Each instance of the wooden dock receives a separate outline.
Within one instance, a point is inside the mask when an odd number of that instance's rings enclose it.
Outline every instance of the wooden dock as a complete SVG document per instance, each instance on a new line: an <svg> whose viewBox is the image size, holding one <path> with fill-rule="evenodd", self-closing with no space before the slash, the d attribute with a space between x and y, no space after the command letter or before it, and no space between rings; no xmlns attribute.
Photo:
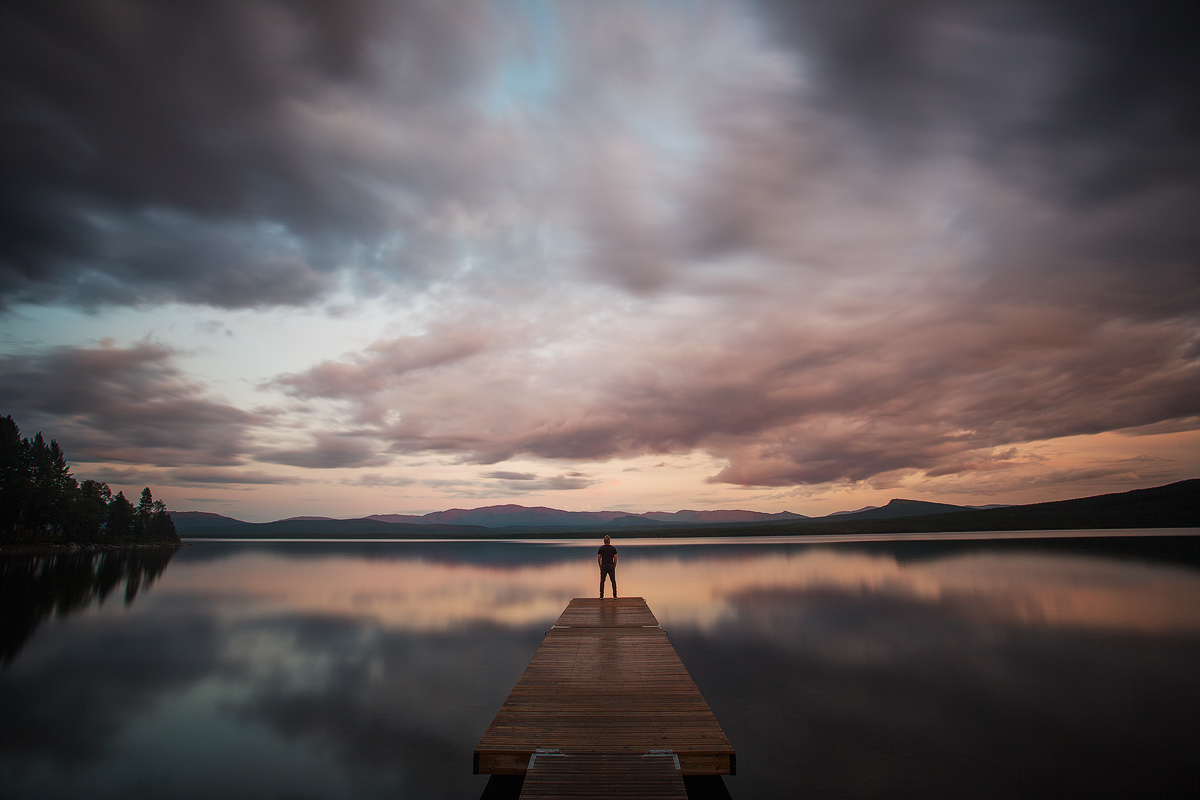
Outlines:
<svg viewBox="0 0 1200 800"><path fill-rule="evenodd" d="M685 797L682 775L734 775L736 766L734 750L643 598L574 598L549 632L474 751L475 774L526 775L521 797Z"/></svg>

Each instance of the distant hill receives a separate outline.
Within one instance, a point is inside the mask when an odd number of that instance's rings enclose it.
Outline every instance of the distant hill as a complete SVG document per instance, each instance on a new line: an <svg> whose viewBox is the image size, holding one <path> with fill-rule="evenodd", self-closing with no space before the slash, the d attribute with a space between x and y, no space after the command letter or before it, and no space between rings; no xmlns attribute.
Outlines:
<svg viewBox="0 0 1200 800"><path fill-rule="evenodd" d="M826 516L841 516L860 513L877 509L878 506L869 505L853 511L841 511L833 512Z"/></svg>
<svg viewBox="0 0 1200 800"><path fill-rule="evenodd" d="M810 518L788 512L698 511L628 513L611 511L575 512L510 505L451 510L424 515L380 515L348 520L302 517L268 523L248 523L208 512L171 512L177 528L187 537L312 538L489 538L521 536L596 536L610 530L624 536L709 536L992 531L1180 527L1200 527L1200 478L1159 487L1067 500L1016 506L969 507L894 498L885 506Z"/></svg>
<svg viewBox="0 0 1200 800"><path fill-rule="evenodd" d="M672 523L635 514L627 514L611 521L603 526L604 529L627 528L631 527L654 528L668 528L673 527Z"/></svg>
<svg viewBox="0 0 1200 800"><path fill-rule="evenodd" d="M530 526L591 527L614 524L620 526L651 521L667 523L709 523L758 522L807 519L801 515L788 512L771 513L736 510L657 512L635 513L620 511L573 512L544 507L531 507L509 504L469 509L453 509L421 515L383 514L369 515L366 519L392 523L476 525L487 527L526 527Z"/></svg>
<svg viewBox="0 0 1200 800"><path fill-rule="evenodd" d="M994 504L963 506L901 499L892 499L887 506L882 507L869 505L853 511L837 511L818 519L840 518L867 519L912 516L922 514L1010 507L1010 504Z"/></svg>
<svg viewBox="0 0 1200 800"><path fill-rule="evenodd" d="M468 509L456 508L420 516L398 515L371 515L366 518L396 523L474 525L490 527L537 526L551 525L588 526L604 524L618 517L626 516L629 512L611 511L587 512L571 512L545 507L527 507L511 504Z"/></svg>
<svg viewBox="0 0 1200 800"><path fill-rule="evenodd" d="M173 511L169 512L177 530L181 532L196 528L220 527L225 526L247 524L239 520L210 512L192 511Z"/></svg>
<svg viewBox="0 0 1200 800"><path fill-rule="evenodd" d="M1200 478L1163 486L1075 499L1034 504L980 508L949 507L936 513L866 517L889 506L855 515L836 515L768 526L710 525L671 530L671 535L721 536L762 535L767 532L774 535L871 534L992 531L1146 528L1200 528ZM901 509L912 509L914 501L892 501ZM657 531L647 530L648 535L659 535Z"/></svg>
<svg viewBox="0 0 1200 800"><path fill-rule="evenodd" d="M922 517L933 530L1052 530L1102 528L1200 527L1200 479L1192 479L1163 486L1061 501L968 510Z"/></svg>
<svg viewBox="0 0 1200 800"><path fill-rule="evenodd" d="M367 519L396 524L422 524L423 517L418 515L390 514L373 514L363 518Z"/></svg>
<svg viewBox="0 0 1200 800"><path fill-rule="evenodd" d="M672 513L664 512L645 512L634 516L665 522L680 523L715 523L760 522L809 519L805 516L786 511L775 513L770 513L739 510L716 510L704 511L683 510Z"/></svg>
<svg viewBox="0 0 1200 800"><path fill-rule="evenodd" d="M738 510L684 510L673 512L656 511L637 513L620 511L573 512L544 507L531 507L510 504L470 509L453 509L421 515L389 514L373 514L360 519L394 524L429 525L464 525L491 528L538 528L550 526L561 528L592 528L604 526L624 528L655 523L677 525L778 523L808 520L806 516L787 511L772 513ZM898 499L883 507L869 507L853 512L835 512L841 519L867 519L881 517L893 517L961 510L967 507ZM191 511L174 511L171 515L178 529L190 530L207 527L252 524L210 512ZM297 516L275 521L280 522L351 522L322 516Z"/></svg>
<svg viewBox="0 0 1200 800"><path fill-rule="evenodd" d="M968 510L967 507L955 505L903 499L893 499L887 505L880 507L868 507L852 512L836 512L825 518L835 517L840 520L857 519L879 519L914 516L928 514L937 514Z"/></svg>

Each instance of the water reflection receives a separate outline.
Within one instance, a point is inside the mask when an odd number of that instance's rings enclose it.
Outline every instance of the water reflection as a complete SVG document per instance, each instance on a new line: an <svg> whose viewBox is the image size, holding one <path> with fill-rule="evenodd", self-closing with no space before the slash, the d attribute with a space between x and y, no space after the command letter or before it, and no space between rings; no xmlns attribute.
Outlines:
<svg viewBox="0 0 1200 800"><path fill-rule="evenodd" d="M622 590L646 597L738 751L739 775L725 781L734 797L853 796L1006 796L1060 792L1169 794L1195 785L1200 711L1200 573L1187 557L1178 563L995 543L908 549L902 545L696 545L620 543ZM567 601L595 590L595 544L458 543L199 545L181 550L150 592L125 609L112 603L40 628L0 678L0 796L478 797L487 778L470 775L470 751Z"/></svg>
<svg viewBox="0 0 1200 800"><path fill-rule="evenodd" d="M662 623L711 629L738 617L742 594L784 589L808 592L837 592L938 605L968 616L1027 624L1088 627L1156 632L1200 632L1200 587L1194 569L1137 561L1031 550L978 548L906 561L887 550L857 547L681 545L630 542L620 570L629 594L644 596ZM303 612L368 617L384 625L418 631L444 631L474 620L512 626L551 623L573 596L589 596L595 566L586 558L593 545L567 542L558 544L428 543L410 546L374 544L366 551L329 547L288 551L285 545L248 549L243 545L226 545L226 559L219 572L189 558L171 573L171 588L223 603L228 613Z"/></svg>
<svg viewBox="0 0 1200 800"><path fill-rule="evenodd" d="M178 547L152 547L103 550L6 555L0 558L0 661L7 668L42 621L53 614L63 617L102 602L123 583L125 605L131 604L140 591L146 590L165 569Z"/></svg>

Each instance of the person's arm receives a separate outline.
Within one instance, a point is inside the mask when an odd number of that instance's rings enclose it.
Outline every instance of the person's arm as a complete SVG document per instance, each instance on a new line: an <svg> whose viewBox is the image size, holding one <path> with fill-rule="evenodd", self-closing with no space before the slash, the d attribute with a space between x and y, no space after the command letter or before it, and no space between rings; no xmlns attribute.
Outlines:
<svg viewBox="0 0 1200 800"><path fill-rule="evenodd" d="M598 551L597 556L597 561L599 566L602 566L602 557L600 553Z"/></svg>

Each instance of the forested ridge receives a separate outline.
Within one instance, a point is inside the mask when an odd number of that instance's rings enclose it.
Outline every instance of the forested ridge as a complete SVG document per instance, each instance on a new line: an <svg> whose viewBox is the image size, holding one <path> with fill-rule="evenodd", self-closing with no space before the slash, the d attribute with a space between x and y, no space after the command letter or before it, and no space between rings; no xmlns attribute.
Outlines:
<svg viewBox="0 0 1200 800"><path fill-rule="evenodd" d="M120 491L114 496L107 484L93 480L77 481L72 475L64 453L56 440L46 442L41 432L32 438L22 438L17 422L9 415L0 420L0 544L104 544L179 543L180 539L162 501L155 501L148 486L143 491L136 507Z"/></svg>

